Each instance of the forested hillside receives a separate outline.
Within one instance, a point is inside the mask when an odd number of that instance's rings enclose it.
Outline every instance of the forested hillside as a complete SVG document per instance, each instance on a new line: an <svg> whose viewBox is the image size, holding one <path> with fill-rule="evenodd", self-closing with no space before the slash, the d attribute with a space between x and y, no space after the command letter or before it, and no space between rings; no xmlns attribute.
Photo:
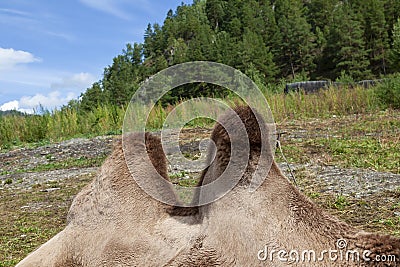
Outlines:
<svg viewBox="0 0 400 267"><path fill-rule="evenodd" d="M122 53L114 58L112 64L105 68L103 78L86 91L78 101L72 101L70 105L77 105L83 110L89 110L103 103L121 105L127 102L143 80L168 66L193 60L205 60L223 63L239 69L257 82L265 85L282 80L335 79L345 76L355 80L368 79L400 71L400 0L350 0L346 1L330 0L194 0L192 5L181 4L175 11L169 11L162 25L149 23L144 35L144 43L127 44ZM193 87L190 94L205 95L210 93L211 86ZM182 89L171 94L169 100L172 102L186 96L188 90Z"/></svg>
<svg viewBox="0 0 400 267"><path fill-rule="evenodd" d="M13 110L4 111L0 110L0 117L3 116L11 115L20 116L24 116L25 114L19 111Z"/></svg>

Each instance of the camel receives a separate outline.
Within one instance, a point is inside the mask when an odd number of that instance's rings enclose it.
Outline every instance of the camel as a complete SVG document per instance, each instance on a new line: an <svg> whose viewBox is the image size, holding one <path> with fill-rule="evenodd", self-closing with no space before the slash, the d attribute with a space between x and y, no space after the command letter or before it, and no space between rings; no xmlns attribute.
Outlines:
<svg viewBox="0 0 400 267"><path fill-rule="evenodd" d="M180 207L179 199L169 187L160 188L157 182L149 184L161 195L177 205L168 205L155 200L143 191L132 177L141 173L150 181L159 174L168 181L166 160L158 138L146 132L144 143L141 134L133 134L128 137L135 151L148 151L150 158L144 157L143 153L124 153L121 143L117 144L112 154L103 165L98 176L76 196L70 209L66 228L22 261L16 266L203 266L395 266L400 264L400 238L360 231L328 214L319 208L288 181L274 160L271 147L262 145L265 137L273 134L257 113L248 107L237 107L220 118L212 133L207 166L201 176L198 189L193 199L193 207ZM205 186L215 183L221 177L234 180L232 190L218 189L210 192ZM394 256L396 261L378 262L373 260L378 256ZM134 171L128 169L126 160L136 162ZM216 201L206 203L213 196L220 195ZM246 168L241 173L237 166Z"/></svg>

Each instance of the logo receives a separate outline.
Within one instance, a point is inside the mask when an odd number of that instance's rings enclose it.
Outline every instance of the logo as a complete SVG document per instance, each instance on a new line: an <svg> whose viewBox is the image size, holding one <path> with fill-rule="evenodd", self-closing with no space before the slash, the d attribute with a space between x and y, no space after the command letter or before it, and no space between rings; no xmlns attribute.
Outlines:
<svg viewBox="0 0 400 267"><path fill-rule="evenodd" d="M146 124L149 120L152 111L160 99L171 90L182 85L196 83L205 83L217 85L228 90L245 105L249 106L260 114L264 122L274 128L274 122L272 114L266 99L255 83L248 77L238 70L222 64L210 62L199 61L175 65L159 72L144 82L132 97L126 112L123 125L123 146L126 162L133 178L140 187L155 199L169 205L177 205L172 199L161 194L151 186L155 181L149 182L143 175L142 170L137 170L135 161L129 158L131 154L126 152L134 149L127 136L132 133L140 133L145 143ZM208 118L218 122L221 115L232 109L231 105L222 99L205 97L184 100L170 112L163 123L161 131L161 141L164 152L172 148L179 147L179 134L184 126L193 119L200 118ZM230 164L220 176L211 183L200 187L203 196L196 205L203 205L208 204L218 199L227 193L237 184L245 170L248 160L240 160L246 164L238 164L234 163ZM207 167L206 156L206 151L203 149L199 158L195 160L189 160L180 152L178 156L172 157L166 153L169 164L178 164L184 168L195 165L197 171L201 171ZM158 175L156 183L158 187L172 187L177 194L194 194L195 188L185 187L170 183ZM257 168L253 175L251 190L255 190L262 182L269 170L271 163L266 167L264 163L263 168ZM266 137L266 133L262 133L262 146L269 146L274 150L276 140L273 134ZM245 138L239 148L232 144L231 150L244 149L249 150L249 140ZM229 137L235 131L244 129L244 124L240 121L239 129L227 129ZM181 206L189 207L195 205L191 203L182 203ZM208 140L202 140L201 143L208 142L210 147L214 144ZM147 153L144 148L143 151L134 151L134 153ZM262 147L261 151L266 151Z"/></svg>

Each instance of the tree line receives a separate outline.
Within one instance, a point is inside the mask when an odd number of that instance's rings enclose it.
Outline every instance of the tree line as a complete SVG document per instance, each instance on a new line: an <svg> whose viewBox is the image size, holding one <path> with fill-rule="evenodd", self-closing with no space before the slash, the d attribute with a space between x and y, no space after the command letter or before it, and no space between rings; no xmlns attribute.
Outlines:
<svg viewBox="0 0 400 267"><path fill-rule="evenodd" d="M204 60L226 64L240 70L259 84L265 85L275 83L281 80L333 80L343 76L357 80L377 78L400 71L400 1L395 0L211 0L194 0L193 4L188 5L183 3L174 10L168 12L162 25L157 23L149 24L144 34L144 42L129 44L113 60L112 64L105 68L102 79L95 83L82 94L79 100L71 101L68 105L78 107L84 111L105 103L120 106L126 104L142 81L161 70L173 65L189 61ZM189 87L184 86L173 91L165 98L165 103L173 103L182 98L190 96L204 96L216 93L212 85L196 84Z"/></svg>

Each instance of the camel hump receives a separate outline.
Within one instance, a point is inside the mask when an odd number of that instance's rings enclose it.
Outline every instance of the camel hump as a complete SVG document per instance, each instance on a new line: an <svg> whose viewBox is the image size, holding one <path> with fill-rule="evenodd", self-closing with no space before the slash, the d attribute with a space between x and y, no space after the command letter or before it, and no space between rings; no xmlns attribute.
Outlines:
<svg viewBox="0 0 400 267"><path fill-rule="evenodd" d="M226 113L219 118L211 135L211 141L207 162L208 168L203 171L200 180L199 185L207 185L213 182L216 182L210 190L203 190L202 197L203 202L211 196L224 194L238 185L248 187L249 185L258 187L267 175L273 160L273 155L270 143L270 132L268 126L262 116L254 109L248 106L238 106L226 112Z"/></svg>
<svg viewBox="0 0 400 267"><path fill-rule="evenodd" d="M150 133L146 132L145 135L146 150L149 155L151 162L156 169L157 171L164 179L169 180L168 174L167 171L167 161L162 145L160 138Z"/></svg>
<svg viewBox="0 0 400 267"><path fill-rule="evenodd" d="M169 180L167 169L167 160L164 152L162 146L160 138L148 132L143 133L129 133L123 137L123 146L125 157L129 165L131 159L142 158L146 153L152 165L155 169L165 180ZM117 147L113 150L123 150ZM118 146L122 146L122 143L118 145Z"/></svg>
<svg viewBox="0 0 400 267"><path fill-rule="evenodd" d="M242 142L247 139L250 145L250 149L262 146L263 137L268 135L269 132L265 122L261 115L255 110L248 106L238 106L230 110L220 117L217 122L212 133L211 138L217 145L229 144L236 141L238 142Z"/></svg>

